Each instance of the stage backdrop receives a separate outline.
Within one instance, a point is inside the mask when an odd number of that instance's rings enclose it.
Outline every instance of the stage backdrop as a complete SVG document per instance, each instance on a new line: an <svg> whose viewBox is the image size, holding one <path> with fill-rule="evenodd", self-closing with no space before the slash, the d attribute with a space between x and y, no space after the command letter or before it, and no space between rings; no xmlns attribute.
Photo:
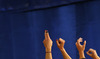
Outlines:
<svg viewBox="0 0 100 59"><path fill-rule="evenodd" d="M96 49L100 57L100 46L99 48L100 42L99 44L100 40L100 1L89 1L91 2L78 3L64 6L52 8L40 10L28 12L20 12L16 13L8 12L0 13L0 59L45 59L45 50L44 46L42 42L44 39L44 31L45 29L49 31L51 38L53 41L53 45L52 49L53 59L63 59L62 55L60 51L57 47L56 43L56 39L61 38L62 38L66 41L65 46L65 48L68 53L73 59L77 59L79 58L77 49L76 48L75 43L79 37L81 37L85 40L87 41L87 42L85 53L90 48ZM91 59L88 55L84 54L86 55L86 59Z"/></svg>
<svg viewBox="0 0 100 59"><path fill-rule="evenodd" d="M13 12L17 11L15 12L24 11L36 9L40 9L53 7L62 5L75 3L79 2L92 1L90 0L0 0L0 12L7 12L11 11L9 12L15 11Z"/></svg>

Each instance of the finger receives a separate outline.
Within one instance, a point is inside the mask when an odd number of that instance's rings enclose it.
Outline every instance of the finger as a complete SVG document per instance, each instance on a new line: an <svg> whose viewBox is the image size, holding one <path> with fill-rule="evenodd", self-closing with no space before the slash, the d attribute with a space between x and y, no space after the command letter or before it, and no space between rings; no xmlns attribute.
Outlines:
<svg viewBox="0 0 100 59"><path fill-rule="evenodd" d="M88 52L90 51L86 52L87 54L87 55L91 56L93 55Z"/></svg>
<svg viewBox="0 0 100 59"><path fill-rule="evenodd" d="M86 42L85 40L83 46L85 47L86 46Z"/></svg>
<svg viewBox="0 0 100 59"><path fill-rule="evenodd" d="M89 51L90 52L94 52L94 49L90 48Z"/></svg>
<svg viewBox="0 0 100 59"><path fill-rule="evenodd" d="M47 33L46 35L47 31L46 29L44 34L45 36L45 41L47 38Z"/></svg>
<svg viewBox="0 0 100 59"><path fill-rule="evenodd" d="M64 40L61 38L59 38L59 42L63 42Z"/></svg>
<svg viewBox="0 0 100 59"><path fill-rule="evenodd" d="M81 45L80 42L84 41L82 40L84 39L80 38L77 40L77 44L80 45Z"/></svg>
<svg viewBox="0 0 100 59"><path fill-rule="evenodd" d="M60 45L58 40L56 39L57 46L59 46Z"/></svg>
<svg viewBox="0 0 100 59"><path fill-rule="evenodd" d="M83 38L80 37L77 41L78 42L83 42Z"/></svg>
<svg viewBox="0 0 100 59"><path fill-rule="evenodd" d="M93 52L96 52L96 50L95 50L91 48L90 47L89 52L95 53Z"/></svg>
<svg viewBox="0 0 100 59"><path fill-rule="evenodd" d="M50 38L48 30L46 34L47 38L47 39L51 39Z"/></svg>
<svg viewBox="0 0 100 59"><path fill-rule="evenodd" d="M45 40L45 38L43 42L44 44Z"/></svg>
<svg viewBox="0 0 100 59"><path fill-rule="evenodd" d="M78 47L77 41L75 44L76 44L76 47Z"/></svg>
<svg viewBox="0 0 100 59"><path fill-rule="evenodd" d="M65 44L65 40L64 40L61 38L59 38L59 44L61 44L63 46Z"/></svg>

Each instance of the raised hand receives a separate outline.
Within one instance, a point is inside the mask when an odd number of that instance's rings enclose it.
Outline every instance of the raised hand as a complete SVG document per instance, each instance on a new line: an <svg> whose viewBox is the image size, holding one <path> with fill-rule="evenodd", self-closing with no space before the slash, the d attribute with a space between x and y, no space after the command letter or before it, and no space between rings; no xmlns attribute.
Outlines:
<svg viewBox="0 0 100 59"><path fill-rule="evenodd" d="M65 40L64 40L61 38L58 39L60 40L56 40L57 46L60 50L64 49Z"/></svg>
<svg viewBox="0 0 100 59"><path fill-rule="evenodd" d="M43 42L44 46L45 46L46 52L51 52L51 50L53 43L51 39L47 30L45 30L45 38Z"/></svg>
<svg viewBox="0 0 100 59"><path fill-rule="evenodd" d="M57 46L60 50L62 54L64 59L72 59L68 54L64 48L65 40L64 40L61 38L58 39L60 40L56 40Z"/></svg>
<svg viewBox="0 0 100 59"><path fill-rule="evenodd" d="M76 43L76 46L79 52L84 51L85 50L86 42L85 40L83 45L82 45L79 43L84 41L83 40L82 38L79 38Z"/></svg>
<svg viewBox="0 0 100 59"><path fill-rule="evenodd" d="M97 53L96 50L90 48L86 53L91 57L94 59L100 59L100 58Z"/></svg>
<svg viewBox="0 0 100 59"><path fill-rule="evenodd" d="M77 48L79 52L80 59L83 58L85 58L84 52L86 44L86 42L85 40L83 45L82 45L79 43L84 41L83 40L82 38L79 38L76 43L75 43Z"/></svg>
<svg viewBox="0 0 100 59"><path fill-rule="evenodd" d="M52 55L51 51L53 43L51 39L47 30L45 30L45 38L43 42L43 43L45 47L46 52L45 59L52 59Z"/></svg>

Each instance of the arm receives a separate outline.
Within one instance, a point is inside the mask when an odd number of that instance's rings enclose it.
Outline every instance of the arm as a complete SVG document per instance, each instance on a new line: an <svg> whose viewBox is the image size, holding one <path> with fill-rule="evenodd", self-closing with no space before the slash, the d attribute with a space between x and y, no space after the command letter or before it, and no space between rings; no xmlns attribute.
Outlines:
<svg viewBox="0 0 100 59"><path fill-rule="evenodd" d="M61 50L60 50L62 54L64 59L71 59L71 58L68 54L64 48Z"/></svg>
<svg viewBox="0 0 100 59"><path fill-rule="evenodd" d="M53 42L52 41L47 30L45 30L45 38L43 42L43 43L45 47L45 53L46 51L45 59L52 59L52 52L51 54L52 46Z"/></svg>
<svg viewBox="0 0 100 59"><path fill-rule="evenodd" d="M46 54L45 59L52 59L52 56L51 49L46 49Z"/></svg>
<svg viewBox="0 0 100 59"><path fill-rule="evenodd" d="M60 38L58 39L60 40L56 40L57 45L60 50L62 54L64 59L71 59L71 58L68 54L64 48L65 40L64 40Z"/></svg>
<svg viewBox="0 0 100 59"><path fill-rule="evenodd" d="M94 59L100 59L100 58L97 53L96 50L92 49L89 49L87 52L88 55Z"/></svg>
<svg viewBox="0 0 100 59"><path fill-rule="evenodd" d="M85 40L83 45L82 45L79 43L83 41L83 39L81 38L79 38L76 43L76 46L78 50L79 54L79 59L85 58L84 52L86 44L86 42Z"/></svg>

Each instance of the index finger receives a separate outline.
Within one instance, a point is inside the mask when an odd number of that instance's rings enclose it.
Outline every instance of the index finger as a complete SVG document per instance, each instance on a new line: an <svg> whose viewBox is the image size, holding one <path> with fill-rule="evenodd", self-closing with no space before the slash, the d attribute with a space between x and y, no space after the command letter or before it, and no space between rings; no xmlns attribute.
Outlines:
<svg viewBox="0 0 100 59"><path fill-rule="evenodd" d="M88 52L91 53L89 52L94 52L94 49L90 48Z"/></svg>
<svg viewBox="0 0 100 59"><path fill-rule="evenodd" d="M45 38L46 40L47 38L47 33L46 35L47 31L46 29L44 34Z"/></svg>
<svg viewBox="0 0 100 59"><path fill-rule="evenodd" d="M45 30L45 39L50 39L49 33L48 30Z"/></svg>
<svg viewBox="0 0 100 59"><path fill-rule="evenodd" d="M80 45L82 45L79 43L83 41L82 40L84 39L80 38L77 40L77 44Z"/></svg>

